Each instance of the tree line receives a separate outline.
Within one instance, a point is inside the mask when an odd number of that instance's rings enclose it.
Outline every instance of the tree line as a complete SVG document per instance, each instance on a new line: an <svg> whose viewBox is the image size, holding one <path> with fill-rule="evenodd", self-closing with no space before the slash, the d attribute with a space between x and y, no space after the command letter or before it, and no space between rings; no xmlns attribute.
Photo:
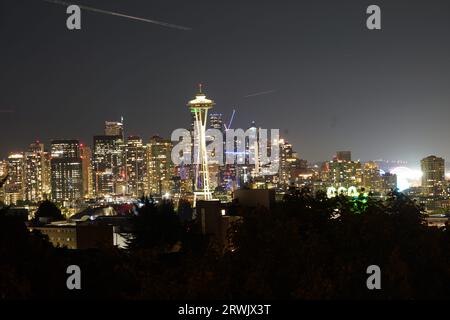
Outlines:
<svg viewBox="0 0 450 320"><path fill-rule="evenodd" d="M293 190L272 208L237 208L235 213L243 217L239 223L233 224L228 233L234 249L223 252L212 236L202 235L199 221L189 219L192 210L187 202L182 201L177 211L169 200L156 203L151 199L145 199L143 204L131 218L135 227L126 250L115 249L103 250L71 250L53 247L44 236L36 232L29 232L21 220L7 214L8 208L0 209L0 298L5 299L41 299L45 298L90 299L290 299L312 300L321 299L415 299L450 298L450 270L449 266L450 234L449 228L432 228L425 225L423 210L400 192L393 192L385 202L371 198L350 198L342 196L330 199L323 193L312 194L309 190ZM66 267L73 264L80 266L82 273L82 290L68 290L66 286ZM378 264L382 273L382 290L368 290L366 286L366 267ZM55 210L47 202L45 210Z"/></svg>

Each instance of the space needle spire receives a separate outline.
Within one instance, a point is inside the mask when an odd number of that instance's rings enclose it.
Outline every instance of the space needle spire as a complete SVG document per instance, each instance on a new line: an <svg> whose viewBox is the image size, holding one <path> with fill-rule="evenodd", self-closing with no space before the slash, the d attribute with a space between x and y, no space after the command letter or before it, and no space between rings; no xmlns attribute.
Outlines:
<svg viewBox="0 0 450 320"><path fill-rule="evenodd" d="M194 201L194 207L197 199L204 200L212 200L212 193L209 186L209 181L208 158L206 147L206 130L208 111L210 109L215 105L214 101L206 98L206 95L203 91L203 85L199 83L199 90L194 99L189 101L187 105L193 115L194 121L194 161L195 168Z"/></svg>

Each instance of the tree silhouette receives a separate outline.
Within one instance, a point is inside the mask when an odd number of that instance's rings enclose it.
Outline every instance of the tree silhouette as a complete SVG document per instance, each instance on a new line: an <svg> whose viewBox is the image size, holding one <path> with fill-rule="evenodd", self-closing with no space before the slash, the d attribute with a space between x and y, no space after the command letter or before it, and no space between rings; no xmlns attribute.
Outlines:
<svg viewBox="0 0 450 320"><path fill-rule="evenodd" d="M38 209L35 214L35 219L38 220L41 218L49 218L53 220L64 220L64 218L59 208L52 202L48 200L43 200L40 204Z"/></svg>
<svg viewBox="0 0 450 320"><path fill-rule="evenodd" d="M450 228L431 228L425 225L422 208L401 193L394 191L386 201L370 198L352 198L341 196L329 199L323 192L315 194L306 189L291 191L269 210L263 207L247 208L240 206L238 212L243 218L231 227L229 234L235 250L224 252L215 250L213 243L202 235L199 221L195 220L181 224L170 200L157 203L152 199L145 199L133 219L134 235L129 241L129 250L100 250L76 251L52 247L41 234L29 232L21 221L0 211L0 257L8 257L0 260L0 298L62 298L201 299L375 299L450 299L450 268ZM83 291L69 292L65 287L65 268L71 264L81 265L84 276ZM367 266L377 264L382 271L382 290L367 290ZM180 241L183 249L175 253L171 250Z"/></svg>
<svg viewBox="0 0 450 320"><path fill-rule="evenodd" d="M181 221L188 221L192 220L193 216L193 210L191 206L190 202L184 199L180 199L178 205L178 210L177 208L178 215Z"/></svg>
<svg viewBox="0 0 450 320"><path fill-rule="evenodd" d="M163 200L158 204L156 204L153 198L143 198L143 205L137 209L137 213L133 218L133 231L132 235L128 240L127 245L128 249L153 249L164 252L170 249L177 241L181 240L183 228L182 227L179 219L174 210L173 203L169 200Z"/></svg>
<svg viewBox="0 0 450 320"><path fill-rule="evenodd" d="M260 208L247 211L242 223L236 224L231 234L237 250L227 254L232 275L229 285L229 293L238 298L340 299L345 298L411 298L450 297L450 291L444 284L450 280L450 272L446 266L449 260L447 251L450 246L448 242L450 232L446 229L429 228L424 224L422 208L401 193L394 191L385 202L369 198L365 199L342 197L328 198L320 193L313 195L308 192L297 191L286 196L284 201L271 210ZM383 291L369 291L366 286L366 268L373 264L379 265L383 274ZM364 200L364 206L354 203Z"/></svg>

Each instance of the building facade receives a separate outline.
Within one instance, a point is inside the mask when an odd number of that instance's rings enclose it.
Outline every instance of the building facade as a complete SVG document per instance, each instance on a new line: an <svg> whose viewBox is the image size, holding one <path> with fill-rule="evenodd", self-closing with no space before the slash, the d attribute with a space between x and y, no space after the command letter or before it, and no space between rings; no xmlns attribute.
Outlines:
<svg viewBox="0 0 450 320"><path fill-rule="evenodd" d="M93 169L93 186L95 195L99 197L116 194L124 194L126 190L120 187L123 184L119 183L125 180L125 147L121 136L115 135L103 135L99 136L94 136L94 145L92 165Z"/></svg>
<svg viewBox="0 0 450 320"><path fill-rule="evenodd" d="M44 144L37 142L30 144L27 152L25 152L25 168L24 172L25 176L25 200L35 203L44 200L50 196L50 185L48 173L49 171L49 160L48 153L44 149Z"/></svg>
<svg viewBox="0 0 450 320"><path fill-rule="evenodd" d="M147 187L147 183L146 152L146 148L143 144L142 139L138 136L130 136L127 141L126 148L126 168L127 190L128 194L134 197L141 197L145 194Z"/></svg>
<svg viewBox="0 0 450 320"><path fill-rule="evenodd" d="M83 198L83 182L82 161L80 149L80 144L78 140L53 140L51 143L51 192L53 201L54 201L65 206L70 205Z"/></svg>
<svg viewBox="0 0 450 320"><path fill-rule="evenodd" d="M4 188L5 200L6 205L14 205L21 201L25 200L25 158L23 153L11 153L7 159L7 171L8 177Z"/></svg>
<svg viewBox="0 0 450 320"><path fill-rule="evenodd" d="M432 155L421 160L422 180L422 191L423 195L428 196L436 196L440 195L443 189L443 185L445 181L445 159Z"/></svg>
<svg viewBox="0 0 450 320"><path fill-rule="evenodd" d="M166 140L158 136L153 136L147 145L146 152L147 178L148 185L146 194L162 196L170 194L173 189L173 165L171 159L172 143L170 140Z"/></svg>

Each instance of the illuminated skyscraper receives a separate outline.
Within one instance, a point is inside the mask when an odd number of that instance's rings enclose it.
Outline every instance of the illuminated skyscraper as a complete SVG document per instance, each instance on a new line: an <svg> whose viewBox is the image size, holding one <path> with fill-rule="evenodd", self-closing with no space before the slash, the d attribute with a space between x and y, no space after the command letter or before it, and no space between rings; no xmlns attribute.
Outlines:
<svg viewBox="0 0 450 320"><path fill-rule="evenodd" d="M94 145L92 165L93 167L93 185L96 196L103 196L117 194L123 194L125 190L120 190L119 185L123 185L119 182L125 181L125 150L121 136L109 135L102 135L100 136L94 136Z"/></svg>
<svg viewBox="0 0 450 320"><path fill-rule="evenodd" d="M397 188L397 177L395 174L389 173L385 173L382 177L383 185L384 191L383 189L383 194L386 195Z"/></svg>
<svg viewBox="0 0 450 320"><path fill-rule="evenodd" d="M124 132L123 119L122 117L121 122L109 121L105 121L105 135L108 136L119 136L123 141L124 139Z"/></svg>
<svg viewBox="0 0 450 320"><path fill-rule="evenodd" d="M360 187L362 183L362 170L360 162L350 161L333 160L327 163L328 178L327 185L337 188L341 187L348 188L352 186Z"/></svg>
<svg viewBox="0 0 450 320"><path fill-rule="evenodd" d="M25 199L25 159L23 153L11 153L7 159L7 168L8 176L5 187L5 203L8 205L17 204L17 202Z"/></svg>
<svg viewBox="0 0 450 320"><path fill-rule="evenodd" d="M258 129L256 126L254 121L252 120L251 127L246 130L252 133L249 134L257 138L253 141L249 138L245 140L245 166L248 170L249 175L248 179L244 178L244 182L250 182L252 177L255 178L259 176L261 171L260 160L260 152L258 143L259 139L258 134ZM244 177L247 175L244 172Z"/></svg>
<svg viewBox="0 0 450 320"><path fill-rule="evenodd" d="M85 198L89 198L93 196L93 184L92 165L91 160L92 162L92 153L91 148L83 144L80 144L80 150L82 162L82 167L83 189L83 195Z"/></svg>
<svg viewBox="0 0 450 320"><path fill-rule="evenodd" d="M224 172L225 166L220 165L219 161L215 160L212 160L216 158L215 150L211 150L208 154L208 164L209 180L210 190L212 191L221 185L220 179ZM223 141L222 149L225 150L226 146L225 138L225 127L223 123L223 115L220 113L211 113L209 116L209 129L215 129L220 131L222 135ZM207 141L213 141L215 138L215 136L207 136Z"/></svg>
<svg viewBox="0 0 450 320"><path fill-rule="evenodd" d="M42 176L43 180L43 190L44 198L46 199L50 199L51 197L51 152L47 151L44 151L43 156L43 166L42 170L43 170Z"/></svg>
<svg viewBox="0 0 450 320"><path fill-rule="evenodd" d="M209 127L215 129L222 131L224 130L223 121L222 117L223 117L221 113L211 113L209 117Z"/></svg>
<svg viewBox="0 0 450 320"><path fill-rule="evenodd" d="M49 190L48 181L46 175L48 171L48 166L47 155L44 149L44 144L37 142L30 144L28 151L25 154L25 199L32 202L37 202L45 199L48 194Z"/></svg>
<svg viewBox="0 0 450 320"><path fill-rule="evenodd" d="M7 172L7 161L3 160L0 160L0 179L2 179L6 176ZM5 198L4 187L0 187L0 206L3 202L4 204Z"/></svg>
<svg viewBox="0 0 450 320"><path fill-rule="evenodd" d="M445 162L443 158L437 157L432 155L421 160L422 180L422 191L424 195L429 196L435 196L440 194L443 188L443 185L445 181Z"/></svg>
<svg viewBox="0 0 450 320"><path fill-rule="evenodd" d="M7 173L7 161L3 160L0 160L0 178L4 177Z"/></svg>
<svg viewBox="0 0 450 320"><path fill-rule="evenodd" d="M296 182L299 175L301 174L305 174L307 170L307 165L306 161L298 158L297 153L293 149L292 144L288 143L285 139L280 139L280 143L279 178L279 187L282 189L287 189Z"/></svg>
<svg viewBox="0 0 450 320"><path fill-rule="evenodd" d="M383 187L383 181L381 176L379 167L375 162L371 161L364 163L363 181L363 185L366 191L369 192L382 192L384 188Z"/></svg>
<svg viewBox="0 0 450 320"><path fill-rule="evenodd" d="M336 160L345 161L349 162L350 160L351 162L351 151L337 151L336 156Z"/></svg>
<svg viewBox="0 0 450 320"><path fill-rule="evenodd" d="M163 196L170 193L172 189L173 179L173 168L171 158L172 142L169 140L165 140L158 136L153 136L147 145L146 154L147 159L146 164L147 164L148 190L146 194Z"/></svg>
<svg viewBox="0 0 450 320"><path fill-rule="evenodd" d="M64 205L71 205L76 201L82 199L83 195L82 166L82 162L80 150L80 144L78 140L53 140L51 143L51 180L52 198L54 201Z"/></svg>
<svg viewBox="0 0 450 320"><path fill-rule="evenodd" d="M146 178L147 180L146 171L146 167L145 156L146 158L145 146L144 146L141 138L137 136L129 136L126 147L126 164L127 190L129 194L135 197L140 197L144 195L146 190Z"/></svg>
<svg viewBox="0 0 450 320"><path fill-rule="evenodd" d="M279 184L281 188L288 188L291 183L291 171L290 162L291 162L293 158L293 154L292 145L283 139L280 139L280 155L279 178Z"/></svg>
<svg viewBox="0 0 450 320"><path fill-rule="evenodd" d="M206 96L202 91L202 85L199 86L199 91L193 100L189 101L188 106L194 118L194 132L196 133L194 139L194 161L195 165L194 196L194 204L197 198L204 200L212 200L212 193L210 189L209 180L208 155L206 148L206 135L205 135L208 116L208 110L214 106L214 102L211 100L206 98Z"/></svg>

